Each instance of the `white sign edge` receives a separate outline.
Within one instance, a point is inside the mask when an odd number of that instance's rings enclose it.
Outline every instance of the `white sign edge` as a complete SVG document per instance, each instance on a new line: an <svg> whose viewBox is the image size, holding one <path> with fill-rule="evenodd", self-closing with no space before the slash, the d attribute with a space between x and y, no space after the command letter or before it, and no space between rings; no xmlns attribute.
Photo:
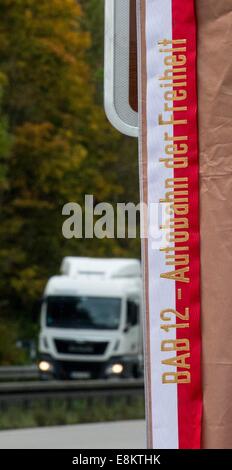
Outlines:
<svg viewBox="0 0 232 470"><path fill-rule="evenodd" d="M139 137L139 131L138 127L131 126L123 121L119 116L116 110L114 102L114 42L115 28L114 30L115 20L114 16L115 8L115 0L105 0L105 42L104 65L104 106L106 115L111 124L119 131L124 134L133 137Z"/></svg>

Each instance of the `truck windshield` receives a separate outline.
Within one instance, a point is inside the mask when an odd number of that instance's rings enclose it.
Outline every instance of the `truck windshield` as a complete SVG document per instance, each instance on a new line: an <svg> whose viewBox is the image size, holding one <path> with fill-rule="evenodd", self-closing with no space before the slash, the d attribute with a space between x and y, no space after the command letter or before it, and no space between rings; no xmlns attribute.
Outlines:
<svg viewBox="0 0 232 470"><path fill-rule="evenodd" d="M84 297L58 296L60 297L51 296L46 298L46 323L48 327L59 328L93 329L114 330L119 328L121 308L121 299L117 298L89 297Z"/></svg>

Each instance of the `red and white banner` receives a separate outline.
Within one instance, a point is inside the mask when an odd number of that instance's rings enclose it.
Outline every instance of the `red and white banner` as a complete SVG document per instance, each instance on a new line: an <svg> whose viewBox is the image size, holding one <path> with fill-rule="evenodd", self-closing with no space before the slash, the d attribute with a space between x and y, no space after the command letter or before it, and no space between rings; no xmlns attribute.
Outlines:
<svg viewBox="0 0 232 470"><path fill-rule="evenodd" d="M140 141L141 145L140 160L141 185L143 200L148 206L147 219L143 221L147 236L143 243L143 252L146 301L146 388L149 447L161 449L200 449L202 408L200 359L201 346L200 325L200 265L199 232L198 149L196 80L196 21L193 0L140 0L139 5L140 39ZM154 236L152 208L156 205L163 216Z"/></svg>

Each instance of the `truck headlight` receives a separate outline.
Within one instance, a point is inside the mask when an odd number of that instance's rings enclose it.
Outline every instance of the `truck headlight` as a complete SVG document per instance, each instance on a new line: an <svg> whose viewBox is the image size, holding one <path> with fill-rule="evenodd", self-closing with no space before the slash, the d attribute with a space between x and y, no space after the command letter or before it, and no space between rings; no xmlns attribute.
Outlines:
<svg viewBox="0 0 232 470"><path fill-rule="evenodd" d="M119 363L115 363L117 364L113 364L112 367L112 373L118 375L122 373L123 371L123 365Z"/></svg>
<svg viewBox="0 0 232 470"><path fill-rule="evenodd" d="M48 361L42 360L44 361L40 361L38 366L41 372L47 372L51 371L52 367L51 363L48 362Z"/></svg>

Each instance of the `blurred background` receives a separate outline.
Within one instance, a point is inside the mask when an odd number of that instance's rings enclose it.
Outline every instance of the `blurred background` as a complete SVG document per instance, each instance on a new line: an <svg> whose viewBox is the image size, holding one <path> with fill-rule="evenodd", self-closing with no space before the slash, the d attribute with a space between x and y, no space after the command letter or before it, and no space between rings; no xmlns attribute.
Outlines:
<svg viewBox="0 0 232 470"><path fill-rule="evenodd" d="M119 202L139 202L137 151L137 140L120 135L107 121L103 107L104 4L103 0L2 0L0 4L0 197L1 201L0 224L0 366L8 367L33 365L36 361L39 326L39 303L48 278L58 272L62 260L65 256L124 257L140 258L140 240L117 239L67 240L62 236L62 206L71 201L84 205L84 194L93 194L95 204L105 201L115 204ZM43 403L24 400L24 408L16 409L15 403L1 402L0 428L20 427L104 419L117 419L126 414L130 417L144 417L143 396L135 396L135 403L131 403L131 399L121 397L109 407L103 403L91 405L86 401L70 401L52 398L45 408Z"/></svg>

